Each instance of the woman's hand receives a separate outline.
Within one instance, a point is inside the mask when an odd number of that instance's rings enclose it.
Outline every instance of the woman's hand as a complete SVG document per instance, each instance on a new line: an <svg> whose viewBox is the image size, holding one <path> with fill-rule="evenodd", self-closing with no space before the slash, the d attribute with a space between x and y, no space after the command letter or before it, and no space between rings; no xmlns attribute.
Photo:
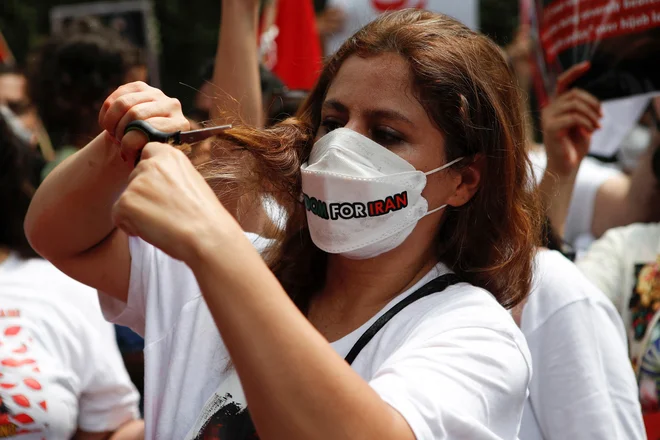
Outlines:
<svg viewBox="0 0 660 440"><path fill-rule="evenodd" d="M142 152L142 159L130 176L128 186L113 207L112 218L115 225L131 236L137 236L162 250L173 258L188 262L197 257L202 245L206 248L224 243L225 232L230 232L232 236L243 235L239 226L221 204L213 191L184 154L168 145L157 143L148 143Z"/></svg>
<svg viewBox="0 0 660 440"><path fill-rule="evenodd" d="M575 88L569 90L568 88L572 83L589 70L590 65L587 61L572 67L559 77L555 94L550 104L542 110L542 126L546 151L548 159L548 169L560 176L565 176L576 173L582 160L588 154L592 132L601 127L599 121L602 116L600 103L594 96L583 90Z"/></svg>
<svg viewBox="0 0 660 440"><path fill-rule="evenodd" d="M99 116L99 124L105 130L107 138L119 145L122 158L129 163L133 164L138 153L146 145L147 141L145 134L135 131L130 132L124 136L124 131L129 123L136 120L146 121L156 129L166 132L186 131L190 129L190 124L183 114L180 102L176 99L167 97L161 90L149 86L142 82L133 82L120 87L107 98L102 107Z"/></svg>

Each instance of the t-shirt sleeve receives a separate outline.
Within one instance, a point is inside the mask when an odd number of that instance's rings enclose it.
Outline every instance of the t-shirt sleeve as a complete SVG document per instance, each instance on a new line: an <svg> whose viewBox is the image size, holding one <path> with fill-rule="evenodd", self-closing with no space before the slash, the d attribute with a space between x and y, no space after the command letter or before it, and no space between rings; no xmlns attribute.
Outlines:
<svg viewBox="0 0 660 440"><path fill-rule="evenodd" d="M519 347L510 335L490 328L468 327L453 329L417 342L414 339L392 355L378 370L369 384L378 392L382 399L399 412L407 421L418 440L471 439L493 439L516 440L530 376L530 369Z"/></svg>
<svg viewBox="0 0 660 440"><path fill-rule="evenodd" d="M112 432L128 421L139 418L139 394L132 383L124 365L116 341L108 339L105 335L88 326L86 330L81 331L78 343L83 345L77 368L79 372L80 387L78 425L81 430L88 432Z"/></svg>
<svg viewBox="0 0 660 440"><path fill-rule="evenodd" d="M145 331L146 309L146 298L148 291L150 278L157 269L156 249L139 238L129 237L129 247L131 258L130 276L128 296L125 303L99 291L99 300L105 319L116 324L131 328L135 332L144 338Z"/></svg>
<svg viewBox="0 0 660 440"><path fill-rule="evenodd" d="M545 439L592 439L633 440L646 438L641 413L634 374L627 355L626 340L623 324L612 307L610 313L603 305L584 299L564 306L547 319L542 326L526 335L532 355L534 378L530 386L530 397L535 416Z"/></svg>
<svg viewBox="0 0 660 440"><path fill-rule="evenodd" d="M626 242L624 234L625 229L617 228L608 231L603 237L592 244L591 248L575 263L583 274L603 292L615 305L620 312L626 307L624 293L622 288L624 265L623 259L626 247L625 246Z"/></svg>
<svg viewBox="0 0 660 440"><path fill-rule="evenodd" d="M186 304L199 298L201 294L197 281L192 271L184 262L174 259L150 244L136 237L129 237L129 246L131 257L130 279L127 302L122 302L101 293L99 295L100 303L106 319L114 323L130 328L145 339L145 345L160 338L172 329L179 315ZM271 245L272 241L254 234L246 233L247 237L258 251L262 252Z"/></svg>

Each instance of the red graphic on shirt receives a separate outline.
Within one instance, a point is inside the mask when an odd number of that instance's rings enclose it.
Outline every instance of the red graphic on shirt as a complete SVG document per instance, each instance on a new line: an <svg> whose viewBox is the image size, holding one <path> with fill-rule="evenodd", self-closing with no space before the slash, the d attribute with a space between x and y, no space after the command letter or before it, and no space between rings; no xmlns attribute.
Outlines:
<svg viewBox="0 0 660 440"><path fill-rule="evenodd" d="M12 418L22 424L27 424L34 423L34 419L28 415L23 413L22 414L18 414L14 416Z"/></svg>
<svg viewBox="0 0 660 440"><path fill-rule="evenodd" d="M13 358L5 358L7 359L3 359L0 363L4 366L13 367L19 367L24 365L33 364L35 363L35 360L31 359L25 359L21 360Z"/></svg>
<svg viewBox="0 0 660 440"><path fill-rule="evenodd" d="M0 396L0 438L14 437L18 435L39 432L39 430L33 429L29 429L29 425L35 423L34 419L27 414L23 413L12 415L8 407L4 403Z"/></svg>
<svg viewBox="0 0 660 440"><path fill-rule="evenodd" d="M23 381L25 385L34 390L41 390L42 388L41 384L36 380L32 378L28 378Z"/></svg>
<svg viewBox="0 0 660 440"><path fill-rule="evenodd" d="M19 326L12 326L7 328L6 328L4 332L5 336L14 336L18 334L21 329L21 327Z"/></svg>
<svg viewBox="0 0 660 440"><path fill-rule="evenodd" d="M399 10L409 8L421 9L425 9L427 5L427 0L371 0L372 7L377 11L381 13L388 11Z"/></svg>
<svg viewBox="0 0 660 440"><path fill-rule="evenodd" d="M20 348L14 349L12 352L16 354L23 354L27 352L27 346L24 344L22 344Z"/></svg>
<svg viewBox="0 0 660 440"><path fill-rule="evenodd" d="M29 330L19 325L12 325L5 328L0 327L0 337L3 348L0 354L0 366L5 367L4 373L0 373L1 380L0 389L0 438L13 438L22 434L43 433L43 425L35 419L42 410L47 412L47 402L43 398L43 386L36 373L40 373L36 360L32 358L24 358L25 354L31 351L29 346L33 341L29 334ZM2 317L21 317L18 311L3 311Z"/></svg>
<svg viewBox="0 0 660 440"><path fill-rule="evenodd" d="M30 407L30 403L27 397L21 394L19 394L11 396L14 402L18 405L22 407Z"/></svg>

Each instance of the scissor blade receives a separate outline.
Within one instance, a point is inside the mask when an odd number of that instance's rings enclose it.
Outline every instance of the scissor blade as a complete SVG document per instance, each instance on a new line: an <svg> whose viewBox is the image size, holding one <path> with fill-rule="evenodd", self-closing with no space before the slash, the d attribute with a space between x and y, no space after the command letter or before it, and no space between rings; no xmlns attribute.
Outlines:
<svg viewBox="0 0 660 440"><path fill-rule="evenodd" d="M185 144L194 144L205 140L211 137L216 135L221 132L226 130L232 128L232 125L221 125L223 126L218 126L185 132L181 132L179 136L180 138L180 143Z"/></svg>

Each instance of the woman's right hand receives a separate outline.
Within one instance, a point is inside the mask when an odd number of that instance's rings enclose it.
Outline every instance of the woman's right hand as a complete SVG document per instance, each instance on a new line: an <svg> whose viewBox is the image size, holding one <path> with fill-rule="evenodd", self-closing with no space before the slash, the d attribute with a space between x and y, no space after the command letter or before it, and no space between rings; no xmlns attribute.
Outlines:
<svg viewBox="0 0 660 440"><path fill-rule="evenodd" d="M559 77L555 94L550 103L542 111L541 123L543 132L543 139L548 160L548 170L561 176L567 176L577 172L581 162L588 152L592 133L601 126L599 121L602 116L601 105L597 98L582 89L575 88L569 89L570 85L589 70L590 63L584 62L574 66Z"/></svg>
<svg viewBox="0 0 660 440"><path fill-rule="evenodd" d="M122 159L132 165L138 154L148 142L147 136L137 131L132 131L124 135L124 131L129 123L136 120L142 120L147 122L156 129L166 132L186 131L190 129L190 124L183 114L180 102L176 99L167 97L163 92L142 82L134 82L121 86L107 98L102 107L99 116L99 124L105 131L107 140L118 145Z"/></svg>

